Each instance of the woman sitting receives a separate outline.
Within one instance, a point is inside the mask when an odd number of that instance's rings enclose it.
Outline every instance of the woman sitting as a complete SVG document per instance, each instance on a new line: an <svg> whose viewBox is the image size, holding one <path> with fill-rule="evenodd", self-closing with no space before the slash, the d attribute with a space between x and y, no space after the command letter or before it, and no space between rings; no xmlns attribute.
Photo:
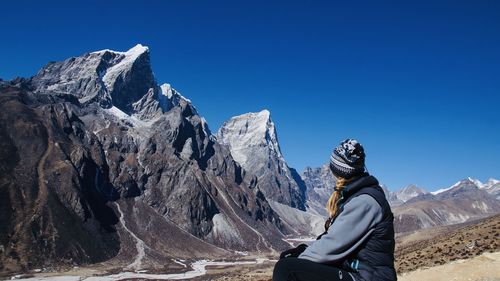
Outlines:
<svg viewBox="0 0 500 281"><path fill-rule="evenodd" d="M365 154L362 145L354 139L347 139L335 148L330 159L330 168L336 179L336 185L332 194L327 203L327 209L330 215L325 224L325 231L309 246L302 244L281 254L280 259L275 266L273 274L273 281L300 280L300 281L341 280L345 281L362 280L392 281L397 279L394 267L394 250L395 244L392 212L383 192L376 178L368 174L365 168Z"/></svg>

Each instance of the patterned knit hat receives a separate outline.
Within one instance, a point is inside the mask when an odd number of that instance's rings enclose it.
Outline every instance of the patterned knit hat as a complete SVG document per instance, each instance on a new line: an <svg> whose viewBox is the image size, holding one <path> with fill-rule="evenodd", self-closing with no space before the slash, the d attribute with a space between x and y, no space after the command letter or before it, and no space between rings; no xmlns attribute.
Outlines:
<svg viewBox="0 0 500 281"><path fill-rule="evenodd" d="M355 176L363 174L365 170L365 156L364 149L358 141L354 139L347 139L342 141L339 146L334 149L330 158L330 168L334 175L349 179Z"/></svg>

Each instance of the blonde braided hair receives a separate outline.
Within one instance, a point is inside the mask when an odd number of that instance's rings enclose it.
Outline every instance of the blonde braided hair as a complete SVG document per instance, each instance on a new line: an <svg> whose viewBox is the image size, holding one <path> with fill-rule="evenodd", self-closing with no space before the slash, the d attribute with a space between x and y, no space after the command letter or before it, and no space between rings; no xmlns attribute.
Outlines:
<svg viewBox="0 0 500 281"><path fill-rule="evenodd" d="M339 202L342 198L342 191L347 184L353 180L353 178L349 179L342 178L337 176L336 179L336 185L334 191L331 195L326 205L326 208L330 216L328 220L325 223L325 229L328 229L331 223L336 216L337 215Z"/></svg>

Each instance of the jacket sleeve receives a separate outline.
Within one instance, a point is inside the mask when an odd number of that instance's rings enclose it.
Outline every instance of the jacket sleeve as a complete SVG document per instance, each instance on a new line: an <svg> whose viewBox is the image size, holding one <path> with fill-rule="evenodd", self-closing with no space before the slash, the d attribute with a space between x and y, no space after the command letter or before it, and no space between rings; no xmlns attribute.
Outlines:
<svg viewBox="0 0 500 281"><path fill-rule="evenodd" d="M299 257L305 259L321 263L327 263L342 260L358 248L369 236L374 230L375 225L383 220L382 209L376 200L368 194L362 194L350 200L344 207L344 209L335 220L328 230L328 232L308 247Z"/></svg>

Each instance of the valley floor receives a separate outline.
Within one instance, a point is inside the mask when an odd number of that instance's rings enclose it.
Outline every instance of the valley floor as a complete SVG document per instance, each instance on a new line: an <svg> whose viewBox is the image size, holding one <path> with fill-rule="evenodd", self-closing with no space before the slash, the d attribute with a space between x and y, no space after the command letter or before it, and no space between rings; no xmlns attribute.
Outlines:
<svg viewBox="0 0 500 281"><path fill-rule="evenodd" d="M398 278L399 281L419 281L423 280L434 281L500 281L500 251L493 253L484 253L481 255L473 258L453 261L449 263L426 268L422 268L409 272L401 274ZM207 280L226 281L246 280L251 281L271 281L274 261L270 260L261 262L244 264L217 265L207 266L206 274L200 275L187 280L195 281ZM155 280L154 275L137 279L137 277L117 274L112 276L90 277L97 272L87 267L86 269L74 270L70 275L53 273L47 276L43 274L32 276L25 280L35 281L48 280L59 280L63 281L76 280L122 280L123 277L127 280ZM183 279L190 276L182 277L178 275L176 279Z"/></svg>
<svg viewBox="0 0 500 281"><path fill-rule="evenodd" d="M422 230L406 235L397 237L396 258L396 267L398 271L400 281L500 281L500 246L499 242L500 214L492 217L460 225L448 226ZM58 270L54 272L39 272L35 271L21 274L20 278L29 278L23 280L38 281L54 280L67 281L79 280L94 281L138 280L157 280L188 279L193 281L208 280L227 281L238 280L261 281L270 281L277 254L251 253L245 253L245 255L232 257L224 261L211 261L197 260L172 262L162 268L137 273L127 272L133 270L128 266L124 267L123 261L119 260L78 268L74 268L65 272ZM0 273L0 280L9 280L11 276ZM126 264L138 259L130 258Z"/></svg>

